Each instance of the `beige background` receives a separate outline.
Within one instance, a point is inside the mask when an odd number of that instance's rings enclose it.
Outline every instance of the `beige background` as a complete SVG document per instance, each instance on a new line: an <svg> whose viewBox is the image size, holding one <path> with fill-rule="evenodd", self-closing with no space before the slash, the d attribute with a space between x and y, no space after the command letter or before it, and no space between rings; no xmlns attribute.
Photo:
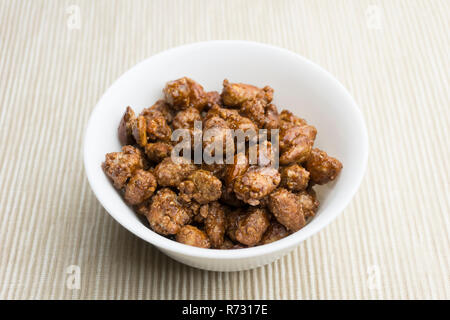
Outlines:
<svg viewBox="0 0 450 320"><path fill-rule="evenodd" d="M399 0L310 1L10 1L0 0L0 181L0 298L14 299L51 298L78 299L235 299L239 298L284 299L385 299L450 298L449 175L449 34L450 2L445 0L417 1ZM318 63L335 75L353 94L367 121L371 147L368 171L360 190L343 214L323 231L301 244L298 249L273 264L250 271L230 273L205 272L182 265L161 254L153 247L130 234L108 215L93 195L84 174L81 149L85 126L91 111L102 94L115 79L133 65L155 53L182 44L209 39L247 39L285 47ZM79 291L66 288L66 272L69 265L79 265L81 272L81 285ZM69 29L70 14L65 11L72 3L80 8L80 29Z"/></svg>

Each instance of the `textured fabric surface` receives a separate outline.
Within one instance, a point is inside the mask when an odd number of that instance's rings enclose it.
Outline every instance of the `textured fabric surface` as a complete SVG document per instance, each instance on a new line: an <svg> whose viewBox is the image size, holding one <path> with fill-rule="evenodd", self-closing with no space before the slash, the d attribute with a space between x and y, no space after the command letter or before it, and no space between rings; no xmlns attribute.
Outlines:
<svg viewBox="0 0 450 320"><path fill-rule="evenodd" d="M450 298L449 175L449 31L450 4L447 0L417 1L410 0L300 1L77 1L12 1L0 0L0 181L0 298L5 299L243 299L385 299ZM363 112L368 126L370 145L368 170L361 188L343 214L323 231L302 243L294 252L272 264L251 271L228 273L205 272L179 264L124 229L107 214L90 190L82 165L82 140L89 115L101 95L116 78L136 63L160 51L182 44L213 39L245 39L277 45L301 54L329 70L350 90ZM69 281L80 270L80 283Z"/></svg>

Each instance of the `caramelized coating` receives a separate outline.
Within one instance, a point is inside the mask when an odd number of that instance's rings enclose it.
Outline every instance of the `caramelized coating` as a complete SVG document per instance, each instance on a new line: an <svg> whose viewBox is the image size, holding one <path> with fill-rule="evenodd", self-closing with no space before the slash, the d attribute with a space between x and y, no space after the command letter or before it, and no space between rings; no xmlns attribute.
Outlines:
<svg viewBox="0 0 450 320"><path fill-rule="evenodd" d="M205 92L202 86L193 80L187 77L183 77L174 81L171 81L167 83L163 91L167 102L175 109L178 110L186 109L190 107L194 107L200 111L207 105L208 97Z"/></svg>
<svg viewBox="0 0 450 320"><path fill-rule="evenodd" d="M207 120L213 117L218 117L226 121L227 125L230 129L237 130L242 130L244 133L248 130L253 130L256 134L258 129L257 125L248 118L241 116L237 110L222 108L218 105L214 105L208 112L205 118Z"/></svg>
<svg viewBox="0 0 450 320"><path fill-rule="evenodd" d="M173 148L171 144L164 142L156 142L152 143L148 143L145 147L145 153L150 161L157 163L161 162L163 159L170 156Z"/></svg>
<svg viewBox="0 0 450 320"><path fill-rule="evenodd" d="M253 156L249 153L249 160L250 164L257 164L262 167L269 166L269 165L273 166L276 162L276 153L271 153L276 150L272 150L272 145L270 141L265 140L253 146L249 146L249 152L250 152L251 149L256 148L256 159L252 158Z"/></svg>
<svg viewBox="0 0 450 320"><path fill-rule="evenodd" d="M215 113L216 107L213 107L206 115L204 119L203 120L203 127L205 130L213 128L219 128L230 129L230 128L226 120L222 118L219 114Z"/></svg>
<svg viewBox="0 0 450 320"><path fill-rule="evenodd" d="M224 105L232 107L240 107L245 101L254 99L263 100L267 103L271 102L273 98L273 90L271 87L267 86L261 89L256 87L252 85L240 83L230 83L226 78L223 82L223 90L221 95Z"/></svg>
<svg viewBox="0 0 450 320"><path fill-rule="evenodd" d="M238 212L233 215L229 216L228 225L228 235L233 239L245 245L249 246L253 246L259 243L264 233L267 229L269 227L270 223L268 212L264 209L260 208L251 208L246 212Z"/></svg>
<svg viewBox="0 0 450 320"><path fill-rule="evenodd" d="M146 127L147 122L145 117L144 116L140 116L138 117L132 121L131 125L132 129L132 134L136 142L139 146L144 147L146 146L148 141L147 134L147 125Z"/></svg>
<svg viewBox="0 0 450 320"><path fill-rule="evenodd" d="M281 179L278 171L271 167L261 167L253 166L248 169L246 173L241 176L237 177L234 183L234 191L238 199L242 200L253 206L260 204L260 200L272 192L279 184Z"/></svg>
<svg viewBox="0 0 450 320"><path fill-rule="evenodd" d="M167 188L161 189L153 196L149 211L146 216L152 229L158 233L165 235L169 235L178 233L182 227L190 222L191 217L189 213L178 201L176 193Z"/></svg>
<svg viewBox="0 0 450 320"><path fill-rule="evenodd" d="M140 150L131 146L122 146L122 152L114 152L106 154L105 161L102 166L107 176L113 181L114 185L117 189L122 189L130 177L133 175L136 170L143 168L143 161L142 154Z"/></svg>
<svg viewBox="0 0 450 320"><path fill-rule="evenodd" d="M269 199L268 207L277 220L281 224L291 231L297 231L301 229L306 223L303 211L298 196L283 188L280 188L270 194Z"/></svg>
<svg viewBox="0 0 450 320"><path fill-rule="evenodd" d="M205 96L206 106L208 109L215 105L219 105L220 107L223 103L222 102L221 94L216 91L210 91L212 92L207 92Z"/></svg>
<svg viewBox="0 0 450 320"><path fill-rule="evenodd" d="M227 122L219 116L208 116L204 119L203 126L203 148L207 150L214 147L216 143L223 146L223 151L230 150L234 150L234 145L233 136L231 132Z"/></svg>
<svg viewBox="0 0 450 320"><path fill-rule="evenodd" d="M299 165L297 164L293 164L288 166L280 168L281 179L281 183L280 185L292 191L296 191L296 192L305 190L307 188L309 180L309 176L310 176L309 172Z"/></svg>
<svg viewBox="0 0 450 320"><path fill-rule="evenodd" d="M211 172L213 175L220 179L221 179L224 177L226 169L226 164L219 164L217 163L207 164L203 162L201 165L201 169Z"/></svg>
<svg viewBox="0 0 450 320"><path fill-rule="evenodd" d="M187 108L182 110L177 113L172 123L173 129L176 130L181 129L189 131L190 138L191 148L194 148L194 143L198 143L194 139L194 133L198 132L200 140L202 136L202 132L197 126L197 130L195 127L195 123L197 120L201 124L202 119L200 113L196 108L192 107ZM201 140L198 141L201 143ZM184 137L183 135L183 139L185 139ZM180 139L182 138L177 138Z"/></svg>
<svg viewBox="0 0 450 320"><path fill-rule="evenodd" d="M248 118L256 124L260 128L268 129L272 129L279 128L279 124L280 120L276 106L272 104L266 104L264 100L256 100L248 100L242 104L242 106L239 111L241 115Z"/></svg>
<svg viewBox="0 0 450 320"><path fill-rule="evenodd" d="M300 139L296 144L291 146L287 149L281 153L280 159L279 161L281 165L286 165L292 163L305 161L308 157L311 151L312 147L311 142L305 139Z"/></svg>
<svg viewBox="0 0 450 320"><path fill-rule="evenodd" d="M177 241L184 244L202 248L210 248L210 242L207 236L204 232L197 228L191 225L184 225L176 235L176 241Z"/></svg>
<svg viewBox="0 0 450 320"><path fill-rule="evenodd" d="M274 104L270 104L266 106L265 111L265 115L266 119L263 128L268 129L276 129L280 127L280 119L277 108Z"/></svg>
<svg viewBox="0 0 450 320"><path fill-rule="evenodd" d="M270 224L269 214L266 209L260 208L250 208L248 212L244 218L239 221L239 224L235 234L237 241L248 246L253 246L259 243L263 235L266 231Z"/></svg>
<svg viewBox="0 0 450 320"><path fill-rule="evenodd" d="M309 158L307 160L305 167L310 173L310 178L312 183L321 185L329 182L335 179L341 171L343 167L342 163L337 159L330 156L324 151L317 148L314 148L311 153Z"/></svg>
<svg viewBox="0 0 450 320"><path fill-rule="evenodd" d="M234 249L235 244L229 239L229 238L225 237L223 242L221 246L216 249Z"/></svg>
<svg viewBox="0 0 450 320"><path fill-rule="evenodd" d="M231 241L228 237L225 237L224 240L223 244L219 247L216 249L240 249L248 247L244 245L237 242L235 242Z"/></svg>
<svg viewBox="0 0 450 320"><path fill-rule="evenodd" d="M294 126L303 126L307 124L307 122L303 119L296 116L291 112L287 110L282 110L279 115L280 124L283 129Z"/></svg>
<svg viewBox="0 0 450 320"><path fill-rule="evenodd" d="M193 130L194 128L194 122L197 121L202 121L202 119L200 113L197 108L190 107L189 108L182 110L178 112L173 120L172 124L174 129L188 129Z"/></svg>
<svg viewBox="0 0 450 320"><path fill-rule="evenodd" d="M150 211L150 207L151 197L149 200L142 203L136 206L136 211L139 215L148 216L148 215Z"/></svg>
<svg viewBox="0 0 450 320"><path fill-rule="evenodd" d="M118 129L118 135L121 145L131 145L135 143L135 140L132 133L132 125L135 120L136 117L134 112L131 107L128 106L120 122Z"/></svg>
<svg viewBox="0 0 450 320"><path fill-rule="evenodd" d="M233 183L236 178L242 175L246 172L249 167L249 164L248 157L242 152L238 153L234 156L234 163L232 164L226 165L226 169L224 178L224 182L226 186L230 186Z"/></svg>
<svg viewBox="0 0 450 320"><path fill-rule="evenodd" d="M205 210L201 210L202 205L199 204L195 202L185 203L182 200L181 202L183 206L189 213L193 218L191 219L195 222L200 223L198 224L204 223L205 217L206 219L207 211ZM180 200L181 200L179 196L178 198Z"/></svg>
<svg viewBox="0 0 450 320"><path fill-rule="evenodd" d="M245 117L246 117L253 121L259 128L263 128L265 124L266 119L265 116L265 109L267 105L263 100L259 100L253 99L255 100L248 100L243 103L241 109L240 107L239 113Z"/></svg>
<svg viewBox="0 0 450 320"><path fill-rule="evenodd" d="M132 135L138 145L145 148L148 142L158 140L169 142L171 137L172 131L167 122L165 117L160 111L153 109L148 108L143 111L138 117L134 119L130 122L131 130Z"/></svg>
<svg viewBox="0 0 450 320"><path fill-rule="evenodd" d="M311 143L312 146L315 139L317 131L314 126L307 125L299 126L295 125L287 128L285 127L280 130L280 149L283 151L290 147L303 141L303 139Z"/></svg>
<svg viewBox="0 0 450 320"><path fill-rule="evenodd" d="M299 202L302 208L305 218L312 217L314 216L317 211L319 206L319 202L313 189L310 189L306 191L303 191L297 194L299 198Z"/></svg>
<svg viewBox="0 0 450 320"><path fill-rule="evenodd" d="M235 194L233 190L233 183L228 186L224 185L223 183L222 190L222 194L220 200L223 203L230 206L235 207L242 207L246 204L243 201L238 199Z"/></svg>
<svg viewBox="0 0 450 320"><path fill-rule="evenodd" d="M224 241L224 237L226 225L226 219L225 210L223 206L219 202L215 201L208 204L203 205L199 211L206 211L206 214L204 212L201 216L206 215L205 221L205 230L210 240L212 248L220 248Z"/></svg>
<svg viewBox="0 0 450 320"><path fill-rule="evenodd" d="M156 103L150 107L144 110L141 114L145 116L146 112L150 111L151 112L153 111L151 110L159 111L164 116L168 124L172 123L175 113L173 109L171 107L166 101L161 99L161 100L156 101Z"/></svg>
<svg viewBox="0 0 450 320"><path fill-rule="evenodd" d="M208 171L202 170L201 169L195 171L184 181L177 186L180 191L180 198L185 202L189 202L193 199L201 204L205 204L219 199L221 195L221 191L222 185L221 181Z"/></svg>
<svg viewBox="0 0 450 320"><path fill-rule="evenodd" d="M280 138L279 143L281 155L279 161L281 165L286 165L292 163L299 163L307 160L311 152L312 146L313 146L317 131L315 127L306 124L302 125L296 123L303 123L304 119L297 118L291 122L281 121ZM287 114L285 113L282 118Z"/></svg>
<svg viewBox="0 0 450 320"><path fill-rule="evenodd" d="M276 221L272 221L266 232L264 234L259 244L261 245L271 243L281 239L289 235L290 234L288 230L282 225Z"/></svg>
<svg viewBox="0 0 450 320"><path fill-rule="evenodd" d="M155 167L155 174L158 184L162 186L169 186L176 187L193 172L196 168L194 164L190 163L186 163L186 160L179 158L177 160L173 161L171 157L167 157Z"/></svg>
<svg viewBox="0 0 450 320"><path fill-rule="evenodd" d="M237 241L236 238L236 232L239 226L240 221L246 216L245 210L241 207L228 212L226 216L226 233L229 238L233 241Z"/></svg>
<svg viewBox="0 0 450 320"><path fill-rule="evenodd" d="M156 188L157 184L156 179L151 172L139 169L134 174L126 185L124 197L127 202L132 205L136 205L140 204L152 196Z"/></svg>
<svg viewBox="0 0 450 320"><path fill-rule="evenodd" d="M165 117L160 111L152 109L146 109L140 116L144 117L146 121L146 131L148 139L153 141L157 140L166 141L170 141L171 137L172 131L167 122Z"/></svg>

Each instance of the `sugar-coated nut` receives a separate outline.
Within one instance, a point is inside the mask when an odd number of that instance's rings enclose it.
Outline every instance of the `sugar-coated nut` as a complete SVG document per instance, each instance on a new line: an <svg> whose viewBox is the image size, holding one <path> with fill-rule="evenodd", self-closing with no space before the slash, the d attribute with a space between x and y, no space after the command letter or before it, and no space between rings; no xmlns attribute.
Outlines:
<svg viewBox="0 0 450 320"><path fill-rule="evenodd" d="M202 86L193 80L184 76L183 78L168 82L165 87L163 91L165 95L166 100L173 108L177 110L186 109L190 107L194 107L200 111L207 105L208 100L205 92Z"/></svg>
<svg viewBox="0 0 450 320"><path fill-rule="evenodd" d="M189 213L178 201L176 193L168 188L162 188L153 197L151 203L150 208L146 216L152 229L158 233L165 235L171 235L176 234L180 231L181 227L189 223L191 218Z"/></svg>
<svg viewBox="0 0 450 320"><path fill-rule="evenodd" d="M250 208L244 216L239 219L235 233L235 239L239 242L245 245L249 246L253 246L259 243L264 233L270 225L270 222L268 213L265 209L261 208Z"/></svg>
<svg viewBox="0 0 450 320"><path fill-rule="evenodd" d="M130 177L133 175L136 170L143 168L143 160L141 151L131 146L122 146L122 152L114 152L106 154L105 161L102 165L103 168L108 177L113 181L114 185L117 189L122 189Z"/></svg>
<svg viewBox="0 0 450 320"><path fill-rule="evenodd" d="M210 248L210 242L206 234L198 228L191 225L184 225L176 235L176 241L188 245L203 248Z"/></svg>
<svg viewBox="0 0 450 320"><path fill-rule="evenodd" d="M183 206L189 213L189 214L192 218L192 222L201 223L203 223L205 218L207 218L201 215L201 205L195 202L185 203L182 201L181 200L179 196L178 195L178 199Z"/></svg>
<svg viewBox="0 0 450 320"><path fill-rule="evenodd" d="M142 113L141 113L140 117L144 117L146 121L146 130L147 138L152 141L158 140L165 141L170 141L172 133L171 129L167 122L166 118L164 116L160 111L152 109L147 109Z"/></svg>
<svg viewBox="0 0 450 320"><path fill-rule="evenodd" d="M274 129L279 128L279 118L278 111L275 105L271 104L266 104L265 100L259 100L256 99L252 100L248 100L242 104L242 106L239 111L241 115L248 118L252 121L261 129Z"/></svg>
<svg viewBox="0 0 450 320"><path fill-rule="evenodd" d="M307 122L303 119L296 116L291 112L287 110L282 110L279 115L280 125L283 129L294 126L302 126L307 125Z"/></svg>
<svg viewBox="0 0 450 320"><path fill-rule="evenodd" d="M288 230L282 225L275 221L271 221L270 225L262 237L262 238L259 244L261 245L271 243L281 239L289 235L290 234Z"/></svg>
<svg viewBox="0 0 450 320"><path fill-rule="evenodd" d="M337 159L330 156L324 151L317 148L314 148L311 152L310 156L307 160L305 167L310 173L310 179L312 183L321 185L329 182L335 179L341 171L343 167L342 163Z"/></svg>
<svg viewBox="0 0 450 320"><path fill-rule="evenodd" d="M310 154L317 132L316 128L307 124L305 120L295 116L290 111L284 110L280 114L280 134L279 138L280 156L279 163L282 165L287 165L293 163L300 163L306 161Z"/></svg>
<svg viewBox="0 0 450 320"><path fill-rule="evenodd" d="M303 211L298 196L283 188L280 188L270 194L269 198L268 207L270 211L274 215L278 222L285 226L288 230L293 231L297 231L301 229L306 223Z"/></svg>
<svg viewBox="0 0 450 320"><path fill-rule="evenodd" d="M264 124L264 128L267 129L275 129L279 128L280 124L280 120L277 107L273 104L268 104L265 109L265 117L266 119Z"/></svg>
<svg viewBox="0 0 450 320"><path fill-rule="evenodd" d="M319 206L319 202L313 189L309 189L296 194L299 198L299 202L302 208L305 218L312 217L314 216L317 211Z"/></svg>
<svg viewBox="0 0 450 320"><path fill-rule="evenodd" d="M147 122L145 117L143 116L138 116L137 118L132 121L132 126L131 124L132 130L132 134L137 144L142 147L145 147L148 141L147 134Z"/></svg>
<svg viewBox="0 0 450 320"><path fill-rule="evenodd" d="M206 164L204 161L201 165L201 169L211 172L213 175L220 179L221 179L224 177L226 169L226 164L222 163L223 164L218 163Z"/></svg>
<svg viewBox="0 0 450 320"><path fill-rule="evenodd" d="M299 165L297 164L293 164L288 166L280 168L281 179L281 183L280 185L292 191L296 191L296 192L305 190L307 188L309 180L309 176L310 176L309 172Z"/></svg>
<svg viewBox="0 0 450 320"><path fill-rule="evenodd" d="M172 123L175 113L173 109L171 107L166 101L161 99L161 100L156 101L155 104L148 108L143 110L144 111L140 114L144 115L148 112L152 112L155 110L161 113L169 124Z"/></svg>
<svg viewBox="0 0 450 320"><path fill-rule="evenodd" d="M212 156L212 153L216 147L216 145L223 146L224 153L227 149L229 150L233 150L234 146L233 136L230 130L228 123L224 119L217 115L207 115L203 121L203 147L204 153Z"/></svg>
<svg viewBox="0 0 450 320"><path fill-rule="evenodd" d="M299 126L295 125L288 128L280 130L280 138L279 143L281 155L279 161L281 165L286 165L292 163L298 163L303 162L307 160L311 152L312 146L313 146L317 131L314 126L307 125Z"/></svg>
<svg viewBox="0 0 450 320"><path fill-rule="evenodd" d="M208 204L203 205L200 210L202 211L206 211L205 226L205 230L210 240L212 248L220 248L224 241L224 237L226 225L225 207L216 201Z"/></svg>
<svg viewBox="0 0 450 320"><path fill-rule="evenodd" d="M265 101L253 99L254 100L248 100L243 103L242 106L239 111L241 115L242 115L248 118L254 122L259 128L263 128L266 120L265 115L265 109L266 105Z"/></svg>
<svg viewBox="0 0 450 320"><path fill-rule="evenodd" d="M135 140L132 133L132 125L134 120L135 122L135 114L131 107L128 106L121 120L118 128L118 132L119 142L123 145L131 145L135 143Z"/></svg>
<svg viewBox="0 0 450 320"><path fill-rule="evenodd" d="M156 188L157 184L156 179L151 172L140 169L134 172L134 174L126 185L124 197L127 202L132 205L136 205L140 204L152 196Z"/></svg>
<svg viewBox="0 0 450 320"><path fill-rule="evenodd" d="M206 108L209 108L215 105L220 105L220 107L223 103L222 102L221 94L216 91L210 91L212 92L208 92L205 94L205 98Z"/></svg>
<svg viewBox="0 0 450 320"><path fill-rule="evenodd" d="M186 161L185 159L179 158L172 160L172 157L167 157L158 164L155 169L155 174L158 184L162 186L169 186L176 187L196 169L195 165Z"/></svg>
<svg viewBox="0 0 450 320"><path fill-rule="evenodd" d="M222 186L222 194L220 199L221 203L234 207L241 207L245 206L245 203L241 200L237 198L233 190L233 185L231 184L227 186L224 183Z"/></svg>
<svg viewBox="0 0 450 320"><path fill-rule="evenodd" d="M273 166L276 164L276 160L277 154L275 148L273 148L271 142L264 140L253 146L249 146L249 160L250 164L257 164L261 167L269 166ZM256 151L252 156L252 151L255 147ZM256 155L256 159L254 158Z"/></svg>
<svg viewBox="0 0 450 320"><path fill-rule="evenodd" d="M230 164L226 165L226 169L224 179L225 184L228 186L232 185L232 184L236 178L244 174L247 170L249 166L249 163L247 155L243 152L242 152L235 154L233 164Z"/></svg>
<svg viewBox="0 0 450 320"><path fill-rule="evenodd" d="M166 142L156 142L152 143L148 143L145 147L145 153L150 161L157 163L161 162L165 158L170 156L173 148L172 145Z"/></svg>
<svg viewBox="0 0 450 320"><path fill-rule="evenodd" d="M236 232L239 226L239 224L240 220L244 218L246 215L246 213L243 207L238 207L240 208L233 209L229 212L227 213L226 218L226 233L229 238L233 241L236 241Z"/></svg>
<svg viewBox="0 0 450 320"><path fill-rule="evenodd" d="M221 246L216 249L233 249L233 248L235 245L229 238L225 237L223 242Z"/></svg>
<svg viewBox="0 0 450 320"><path fill-rule="evenodd" d="M179 111L175 116L172 123L174 129L194 129L194 122L197 121L202 121L200 113L197 109L193 107L189 107L189 108Z"/></svg>
<svg viewBox="0 0 450 320"><path fill-rule="evenodd" d="M221 95L224 105L232 107L240 107L244 102L248 100L259 99L263 100L267 103L271 103L273 96L273 89L268 86L261 89L255 86L247 84L239 83L230 83L226 78L223 82L223 90Z"/></svg>
<svg viewBox="0 0 450 320"><path fill-rule="evenodd" d="M242 130L242 132L246 132L252 130L256 135L258 129L257 125L248 118L239 114L238 110L223 108L215 104L208 112L205 117L206 121L207 120L214 117L218 117L222 119L227 123L227 127L233 130Z"/></svg>
<svg viewBox="0 0 450 320"><path fill-rule="evenodd" d="M281 178L277 169L270 167L261 167L253 166L248 169L246 173L236 178L233 189L238 199L239 199L249 204L254 206L259 204L261 199L269 194L279 185Z"/></svg>
<svg viewBox="0 0 450 320"><path fill-rule="evenodd" d="M205 204L219 199L221 195L221 191L222 185L221 181L210 172L205 170L199 170L195 171L187 177L188 178L177 186L180 191L180 198L185 202L189 202L193 199L197 202L201 204Z"/></svg>
<svg viewBox="0 0 450 320"><path fill-rule="evenodd" d="M149 214L150 210L150 206L149 201L152 201L150 200L145 202L144 202L136 206L136 212L141 215L146 216Z"/></svg>

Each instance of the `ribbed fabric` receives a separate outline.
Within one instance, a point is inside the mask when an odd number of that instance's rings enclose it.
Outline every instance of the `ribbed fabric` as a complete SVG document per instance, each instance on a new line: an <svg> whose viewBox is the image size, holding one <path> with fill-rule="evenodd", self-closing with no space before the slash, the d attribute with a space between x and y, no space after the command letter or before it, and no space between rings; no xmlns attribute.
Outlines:
<svg viewBox="0 0 450 320"><path fill-rule="evenodd" d="M0 299L196 299L389 299L450 298L449 173L449 31L450 5L446 0L420 1L407 0L303 1L77 1L1 1L0 6L0 182ZM294 252L267 266L245 272L225 273L206 272L179 264L128 232L107 214L89 188L82 162L82 140L87 120L98 99L111 83L131 66L155 53L181 44L212 39L245 39L281 46L303 55L329 70L350 90L363 112L368 126L371 147L367 174L360 190L341 216L323 231L302 243ZM80 266L80 288L72 290L67 285L69 265ZM81 29L70 29L67 23L74 11L66 12L71 4L79 7Z"/></svg>

